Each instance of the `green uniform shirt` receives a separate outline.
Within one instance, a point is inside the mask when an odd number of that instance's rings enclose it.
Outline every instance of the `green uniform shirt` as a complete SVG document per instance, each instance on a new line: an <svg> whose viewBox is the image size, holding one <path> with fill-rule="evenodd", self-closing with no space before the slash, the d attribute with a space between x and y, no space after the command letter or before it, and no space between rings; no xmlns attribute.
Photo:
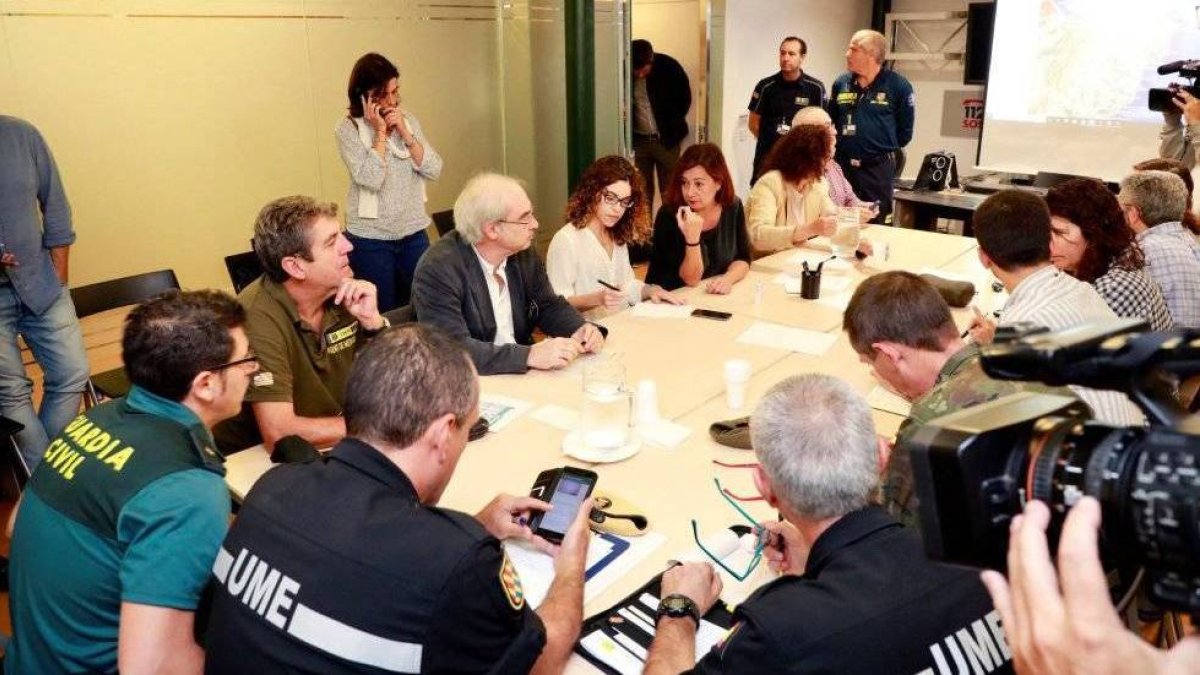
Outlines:
<svg viewBox="0 0 1200 675"><path fill-rule="evenodd" d="M112 672L116 669L120 605L125 602L194 611L227 527L230 502L220 458L213 449L211 436L190 409L134 386L128 397L97 406L80 415L51 443L26 488L15 525L10 560L10 607L14 633L4 663L6 673Z"/></svg>
<svg viewBox="0 0 1200 675"><path fill-rule="evenodd" d="M932 389L913 403L909 416L902 424L897 434L897 448L910 430L948 413L974 406L1011 394L1026 391L1041 392L1076 398L1069 389L1049 386L1035 382L1008 381L992 379L982 369L979 347L971 343L951 356L943 366ZM917 518L917 502L910 459L907 452L892 453L882 487L883 503L895 517L908 526L915 525Z"/></svg>
<svg viewBox="0 0 1200 675"><path fill-rule="evenodd" d="M326 304L320 332L315 331L300 318L296 304L282 285L264 276L244 288L238 299L247 312L245 330L252 348L259 358L260 370L253 378L245 397L246 404L240 416L217 427L215 431L220 448L228 453L261 443L262 439L249 404L257 402L292 402L295 415L303 417L328 417L341 415L346 383L359 340L359 323L347 310L331 301Z"/></svg>

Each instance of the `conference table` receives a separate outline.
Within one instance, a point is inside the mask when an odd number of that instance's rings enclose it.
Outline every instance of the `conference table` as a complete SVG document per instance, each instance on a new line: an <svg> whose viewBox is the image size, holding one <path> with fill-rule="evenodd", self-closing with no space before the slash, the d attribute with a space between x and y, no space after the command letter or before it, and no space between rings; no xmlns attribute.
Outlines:
<svg viewBox="0 0 1200 675"><path fill-rule="evenodd" d="M597 490L615 493L649 518L649 529L661 543L584 605L587 617L609 607L661 572L669 562L696 550L691 521L696 518L703 533L737 524L739 516L714 488L714 476L735 495L755 495L751 472L714 463L746 464L756 462L752 452L721 446L710 437L709 424L750 414L756 401L774 384L789 376L816 372L842 377L870 401L878 434L891 439L904 418L905 403L882 389L866 365L860 363L841 329L841 312L857 284L871 274L887 269L930 270L950 268L961 274L978 274L974 239L900 228L870 227L863 234L877 244L887 242L888 259L872 257L857 263L828 262L823 269L821 300L804 300L787 283L802 262L829 259L829 242L822 239L754 261L749 276L725 296L706 294L702 286L679 291L690 306L727 312L733 316L723 321L687 316L669 318L647 315L647 309L630 308L598 320L610 331L602 353L583 356L565 370L482 377L480 386L484 400L518 401L523 411L499 430L468 444L439 505L474 514L498 493L526 494L541 470L566 465L586 467L598 473ZM619 361L632 388L645 379L656 383L659 415L687 437L642 443L639 453L624 461L590 464L563 455L563 440L582 401L582 372L590 365L606 360ZM271 465L264 449L254 448L227 457L227 481L235 498L240 500ZM727 406L723 364L729 359L745 359L751 368L744 407L736 411ZM738 338L755 330L768 337L781 329L790 340L798 332L818 345L808 344L809 353L780 345L742 342ZM757 518L770 519L774 514L761 500L743 505ZM576 655L566 672L596 672L595 668ZM966 324L970 314L958 310L955 321Z"/></svg>

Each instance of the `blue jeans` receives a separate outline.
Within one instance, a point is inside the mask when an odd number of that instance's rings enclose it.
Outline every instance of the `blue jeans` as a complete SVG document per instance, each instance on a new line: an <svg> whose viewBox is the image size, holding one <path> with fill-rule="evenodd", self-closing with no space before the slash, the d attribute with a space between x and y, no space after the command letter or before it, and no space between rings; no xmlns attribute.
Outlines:
<svg viewBox="0 0 1200 675"><path fill-rule="evenodd" d="M68 290L63 288L59 297L44 314L38 316L22 304L10 285L4 283L0 288L0 413L24 425L24 430L16 437L20 451L31 471L40 461L49 442L79 413L82 396L89 378L89 370L79 322ZM25 371L18 342L18 335L22 335L43 372L43 395L39 412L35 413L32 401L33 383Z"/></svg>
<svg viewBox="0 0 1200 675"><path fill-rule="evenodd" d="M383 312L409 304L414 270L421 256L429 247L429 239L425 229L398 240L384 240L359 237L347 232L346 235L354 247L349 256L351 266L357 278L368 280L377 287L379 312Z"/></svg>

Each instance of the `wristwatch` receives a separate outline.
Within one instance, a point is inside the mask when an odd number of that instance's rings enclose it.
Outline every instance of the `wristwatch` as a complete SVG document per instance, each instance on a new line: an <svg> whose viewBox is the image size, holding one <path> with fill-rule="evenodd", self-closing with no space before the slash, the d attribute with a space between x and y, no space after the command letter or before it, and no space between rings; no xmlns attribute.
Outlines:
<svg viewBox="0 0 1200 675"><path fill-rule="evenodd" d="M688 617L695 622L698 629L700 621L700 612L695 602L688 597L680 594L671 594L661 599L655 618L656 625L664 616L673 618Z"/></svg>

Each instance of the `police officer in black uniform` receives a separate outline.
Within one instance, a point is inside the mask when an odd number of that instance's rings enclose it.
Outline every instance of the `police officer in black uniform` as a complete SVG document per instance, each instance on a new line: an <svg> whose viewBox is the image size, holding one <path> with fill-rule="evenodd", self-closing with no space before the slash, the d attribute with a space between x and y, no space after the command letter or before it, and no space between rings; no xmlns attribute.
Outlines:
<svg viewBox="0 0 1200 675"><path fill-rule="evenodd" d="M526 673L536 665L560 671L573 647L582 619L582 588L588 538L586 508L577 515L555 559L556 577L537 612L528 607L518 576L499 539L518 536L548 550L552 546L530 532L517 516L549 505L529 497L498 496L476 517L436 506L466 444L468 431L478 416L478 379L464 348L432 328L413 325L385 331L359 352L349 378L344 409L349 435L319 462L279 466L262 477L248 495L213 567L211 614L206 635L208 673Z"/></svg>
<svg viewBox="0 0 1200 675"><path fill-rule="evenodd" d="M764 160L776 141L790 130L792 117L801 109L808 106L824 106L826 101L826 90L823 82L802 71L801 65L807 53L806 43L798 37L790 36L782 41L779 48L780 71L760 81L755 85L749 105L749 130L756 136L757 140L753 164L752 183L757 180Z"/></svg>
<svg viewBox="0 0 1200 675"><path fill-rule="evenodd" d="M976 572L930 563L915 532L905 529L880 507L870 505L887 447L876 438L869 406L848 384L825 374L792 377L771 388L751 418L752 443L761 465L755 472L755 482L766 501L779 510L785 520L761 524L769 533L768 558L782 576L757 591L735 609L733 628L708 654L695 661L694 642L698 616L715 602L721 586L709 563L690 563L664 572L657 630L645 671L647 675L691 671L698 673L1013 673L1011 658L1000 621Z"/></svg>
<svg viewBox="0 0 1200 675"><path fill-rule="evenodd" d="M873 222L891 223L895 169L895 153L911 141L915 116L915 100L912 86L901 74L882 68L887 52L887 38L877 31L863 30L855 33L851 40L846 55L849 72L842 74L833 83L828 107L839 137L835 157L860 200L879 202L879 212Z"/></svg>

